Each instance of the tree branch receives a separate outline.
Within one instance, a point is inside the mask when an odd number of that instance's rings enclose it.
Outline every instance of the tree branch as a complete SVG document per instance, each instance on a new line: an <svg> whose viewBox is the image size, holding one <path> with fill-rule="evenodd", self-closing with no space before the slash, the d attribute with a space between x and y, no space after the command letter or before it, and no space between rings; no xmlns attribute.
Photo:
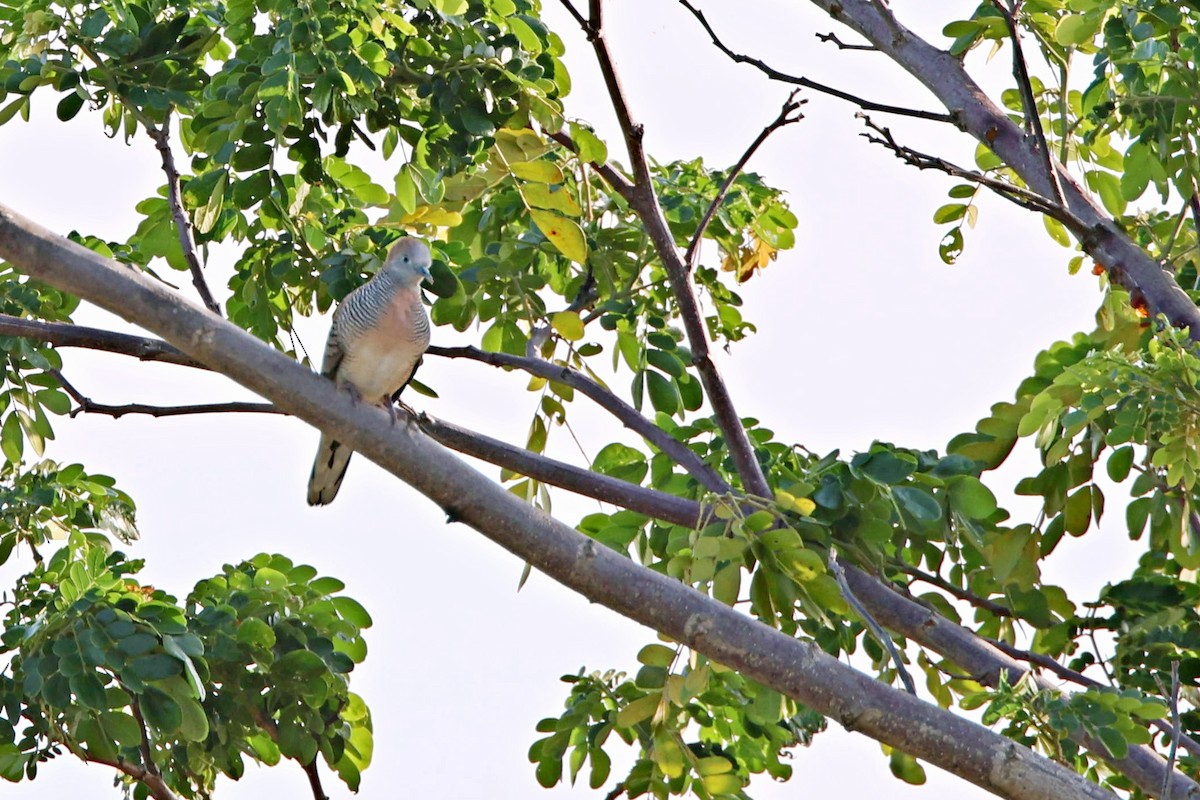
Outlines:
<svg viewBox="0 0 1200 800"><path fill-rule="evenodd" d="M860 113L859 116L867 127L879 135L859 134L870 142L885 147L905 163L922 170L934 169L951 176L968 180L990 189L999 195L1024 208L1051 216L1056 219L1082 239L1089 234L1087 226L1063 206L1027 189L983 174L975 170L968 170L944 159L926 154L898 143L888 128L876 124L869 116Z"/></svg>
<svg viewBox="0 0 1200 800"><path fill-rule="evenodd" d="M150 796L156 800L178 800L177 796L172 792L160 775L153 773L138 765L130 763L119 758L113 759L108 759L89 753L84 757L85 761L111 767L144 785Z"/></svg>
<svg viewBox="0 0 1200 800"><path fill-rule="evenodd" d="M743 154L736 164L732 167L703 216L689 244L684 256L684 260L689 271L695 270L701 242L704 234L733 183L756 151L773 132L789 124L797 122L803 118L803 114L797 113L792 116L807 100L796 102L795 98L799 90L795 90L789 95L776 119L764 128Z"/></svg>
<svg viewBox="0 0 1200 800"><path fill-rule="evenodd" d="M886 649L907 692L913 696L917 694L915 685L892 638L887 633L860 602L847 582L844 570L837 557L835 550L831 547L828 558L828 566L836 581L843 597L860 617L877 641Z"/></svg>
<svg viewBox="0 0 1200 800"><path fill-rule="evenodd" d="M197 252L196 245L192 232L192 226L182 202L180 174L176 166L169 141L169 129L170 115L169 110L162 124L156 127L143 118L148 133L154 141L161 158L163 170L167 177L168 199L182 251L192 277L192 281L206 307L215 314L221 314L220 307L209 290Z"/></svg>
<svg viewBox="0 0 1200 800"><path fill-rule="evenodd" d="M158 361L208 370L206 366L187 356L171 345L159 340L66 323L60 323L21 319L10 315L0 314L0 336L15 336L63 347L75 347L97 350L130 356L146 361Z"/></svg>
<svg viewBox="0 0 1200 800"><path fill-rule="evenodd" d="M130 707L133 715L139 727L140 735L139 749L143 760L144 769L150 776L159 777L160 772L153 758L148 729L140 707L140 703L136 695L130 692Z"/></svg>
<svg viewBox="0 0 1200 800"><path fill-rule="evenodd" d="M926 572L898 560L893 566L915 579L928 583L947 592L957 598L999 617L1010 618L1014 616L1011 610L1000 604L959 587L938 575Z"/></svg>
<svg viewBox="0 0 1200 800"><path fill-rule="evenodd" d="M701 11L686 0L680 0L680 4L696 18L711 38L713 44L734 62L751 65L771 79L800 86L856 104L864 110L881 112L958 125L953 115L911 109L873 102L801 76L795 76L776 70L759 59L735 52L724 44ZM848 49L863 49L878 50L875 46L856 46ZM829 34L828 38L833 38L833 34Z"/></svg>
<svg viewBox="0 0 1200 800"><path fill-rule="evenodd" d="M709 512L698 502L644 487L556 460L455 425L422 413L415 420L421 430L443 445L463 454L472 456L533 479L585 496L644 514L657 519L690 528L699 528L708 522Z"/></svg>
<svg viewBox="0 0 1200 800"><path fill-rule="evenodd" d="M500 367L520 369L530 374L570 386L591 399L614 416L627 428L637 433L681 466L709 491L726 494L731 491L729 485L707 464L683 443L675 439L599 383L568 366L554 364L546 360L484 351L474 347L449 347L429 346L428 354L450 358L465 358Z"/></svg>
<svg viewBox="0 0 1200 800"><path fill-rule="evenodd" d="M727 388L711 355L708 338L689 271L679 252L654 189L648 161L643 148L644 128L632 116L604 35L601 0L589 0L590 16L586 32L592 44L624 136L635 178L628 201L641 220L667 272L700 379L726 441L745 490L752 495L771 498L772 492Z"/></svg>
<svg viewBox="0 0 1200 800"><path fill-rule="evenodd" d="M329 800L323 789L318 764L316 756L309 763L301 765L308 778L314 800Z"/></svg>
<svg viewBox="0 0 1200 800"><path fill-rule="evenodd" d="M333 385L230 323L193 306L141 274L121 267L0 207L0 255L31 276L96 303L139 324L293 414L318 427L400 477L448 512L568 587L840 722L1004 797L1023 800L1042 798L1111 800L1115 795L1075 772L981 726L886 685L834 659L812 643L794 639L600 545L511 495L409 426L391 425L386 415L353 401ZM1173 794L1182 799L1191 779L1173 780Z"/></svg>
<svg viewBox="0 0 1200 800"><path fill-rule="evenodd" d="M1042 152L1008 116L1004 110L996 106L966 72L962 63L955 56L936 48L903 26L885 3L874 0L810 0L836 20L860 34L929 89L944 105L960 127L989 148L1036 193L1049 198L1055 194L1046 174ZM1167 272L1120 229L1090 195L1079 186L1061 163L1052 163L1062 194L1064 206L1083 227L1081 244L1096 263L1106 268L1114 282L1142 295L1150 315L1164 314L1175 327L1189 328L1192 339L1200 342L1200 310Z"/></svg>

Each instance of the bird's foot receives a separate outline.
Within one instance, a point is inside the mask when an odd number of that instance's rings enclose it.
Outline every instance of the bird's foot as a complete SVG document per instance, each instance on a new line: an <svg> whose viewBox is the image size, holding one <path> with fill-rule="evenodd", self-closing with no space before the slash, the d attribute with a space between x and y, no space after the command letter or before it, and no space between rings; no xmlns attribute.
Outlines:
<svg viewBox="0 0 1200 800"><path fill-rule="evenodd" d="M346 391L355 405L359 404L362 400L362 396L358 389L351 383L342 383L339 388Z"/></svg>

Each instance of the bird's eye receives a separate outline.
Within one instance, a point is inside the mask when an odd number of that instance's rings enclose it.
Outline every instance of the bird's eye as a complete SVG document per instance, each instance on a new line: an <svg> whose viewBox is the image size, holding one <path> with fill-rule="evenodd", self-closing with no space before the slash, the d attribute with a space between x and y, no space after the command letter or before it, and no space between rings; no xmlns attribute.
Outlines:
<svg viewBox="0 0 1200 800"><path fill-rule="evenodd" d="M404 262L407 263L409 262L409 258L408 257L404 257Z"/></svg>

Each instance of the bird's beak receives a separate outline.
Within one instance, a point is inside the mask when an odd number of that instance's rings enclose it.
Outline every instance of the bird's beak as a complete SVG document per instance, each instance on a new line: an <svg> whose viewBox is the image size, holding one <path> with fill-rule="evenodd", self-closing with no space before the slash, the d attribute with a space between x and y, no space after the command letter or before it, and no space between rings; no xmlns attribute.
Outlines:
<svg viewBox="0 0 1200 800"><path fill-rule="evenodd" d="M426 281L432 282L432 277L431 273L430 268L426 266L427 267L421 267L420 272L423 276Z"/></svg>

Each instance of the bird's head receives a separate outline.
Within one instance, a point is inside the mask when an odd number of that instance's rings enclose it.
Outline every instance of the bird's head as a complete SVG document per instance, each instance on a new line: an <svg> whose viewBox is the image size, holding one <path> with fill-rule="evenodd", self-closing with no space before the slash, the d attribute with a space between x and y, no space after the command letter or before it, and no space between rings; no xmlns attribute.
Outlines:
<svg viewBox="0 0 1200 800"><path fill-rule="evenodd" d="M412 237L404 237L393 245L386 258L383 269L403 286L414 286L427 279L431 279L430 269L432 262L431 252L425 241Z"/></svg>

